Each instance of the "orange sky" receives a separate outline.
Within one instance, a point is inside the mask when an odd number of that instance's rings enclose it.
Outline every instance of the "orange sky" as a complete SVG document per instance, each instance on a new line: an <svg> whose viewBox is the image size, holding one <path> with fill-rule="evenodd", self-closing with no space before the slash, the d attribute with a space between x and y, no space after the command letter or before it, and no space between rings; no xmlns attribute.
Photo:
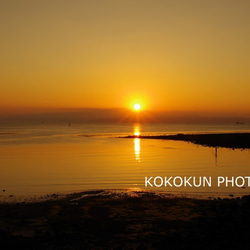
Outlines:
<svg viewBox="0 0 250 250"><path fill-rule="evenodd" d="M246 0L237 1L233 0L178 0L174 1L166 0L121 0L97 0L93 1L81 0L70 1L62 0L14 0L0 2L0 27L1 31L0 48L0 111L45 108L126 108L139 101L144 109L173 111L226 112L230 113L247 112L250 105L250 61L250 17L249 13L250 1Z"/></svg>

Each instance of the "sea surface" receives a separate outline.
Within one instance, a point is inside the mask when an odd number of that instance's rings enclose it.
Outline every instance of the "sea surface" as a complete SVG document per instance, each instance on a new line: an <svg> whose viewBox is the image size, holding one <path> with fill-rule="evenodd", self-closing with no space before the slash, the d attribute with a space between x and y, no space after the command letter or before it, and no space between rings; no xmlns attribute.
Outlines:
<svg viewBox="0 0 250 250"><path fill-rule="evenodd" d="M250 150L205 147L179 141L131 138L121 138L128 135L157 135L183 133L208 133L213 132L217 133L230 132L250 132L250 124L79 124L59 123L55 124L49 123L16 123L0 123L0 192L2 197L15 197L15 195L32 195L58 193L65 193L98 189L121 189L155 191L180 195L194 195L204 197L237 197L250 193L247 181L242 187L217 186L217 177L222 176L230 178L240 176L250 176ZM145 187L145 177L152 177L194 177L198 178L204 176L212 178L212 186L198 187L181 186L177 187Z"/></svg>

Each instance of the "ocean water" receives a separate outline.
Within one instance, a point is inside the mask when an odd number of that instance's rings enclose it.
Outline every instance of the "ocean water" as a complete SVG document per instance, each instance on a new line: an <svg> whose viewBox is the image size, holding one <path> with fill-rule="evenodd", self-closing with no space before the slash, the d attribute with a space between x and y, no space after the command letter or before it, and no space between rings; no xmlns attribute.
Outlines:
<svg viewBox="0 0 250 250"><path fill-rule="evenodd" d="M229 177L250 176L250 151L246 150L205 147L185 142L164 140L120 138L129 135L147 135L185 133L234 132L250 132L250 126L246 124L109 124L70 124L28 123L24 124L12 123L0 124L0 191L2 196L28 195L71 192L98 189L129 189L155 191L174 194L206 196L216 197L221 196L241 196L250 192L247 182L241 187L228 185L227 188L223 183L219 188L217 184L218 176ZM145 186L145 179L152 176L152 181L155 177L190 177L211 177L212 186L196 187L192 186L168 187ZM160 178L155 183L160 184ZM240 186L242 179L238 179Z"/></svg>

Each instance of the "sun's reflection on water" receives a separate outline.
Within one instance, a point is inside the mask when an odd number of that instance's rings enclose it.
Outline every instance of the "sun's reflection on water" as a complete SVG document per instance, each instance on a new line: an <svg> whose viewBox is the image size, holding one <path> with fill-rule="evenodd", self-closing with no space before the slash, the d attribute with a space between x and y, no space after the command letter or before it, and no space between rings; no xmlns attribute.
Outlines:
<svg viewBox="0 0 250 250"><path fill-rule="evenodd" d="M140 149L140 138L134 138L134 147L135 157L137 162L141 162ZM133 131L134 129L134 136L138 136L140 135L141 127L140 129L140 124L134 124Z"/></svg>

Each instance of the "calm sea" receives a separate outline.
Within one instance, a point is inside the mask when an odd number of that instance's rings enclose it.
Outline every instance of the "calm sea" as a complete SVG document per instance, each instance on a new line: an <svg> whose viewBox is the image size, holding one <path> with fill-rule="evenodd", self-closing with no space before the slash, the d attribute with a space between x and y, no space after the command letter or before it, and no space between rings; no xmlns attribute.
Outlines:
<svg viewBox="0 0 250 250"><path fill-rule="evenodd" d="M250 126L246 124L157 124L51 124L47 123L31 124L6 123L0 125L0 191L2 196L29 195L37 194L70 192L97 189L120 189L151 190L175 194L189 194L214 197L231 195L238 196L245 194L249 194L250 190L247 183L241 187L222 186L218 188L216 180L218 176L230 177L245 176L250 176L250 151L246 150L218 148L204 147L185 142L165 140L118 138L123 136L136 134L147 135L183 133L236 132L250 132ZM145 187L145 178L150 176L173 177L178 176L182 178L187 177L212 176L212 187L183 187Z"/></svg>

